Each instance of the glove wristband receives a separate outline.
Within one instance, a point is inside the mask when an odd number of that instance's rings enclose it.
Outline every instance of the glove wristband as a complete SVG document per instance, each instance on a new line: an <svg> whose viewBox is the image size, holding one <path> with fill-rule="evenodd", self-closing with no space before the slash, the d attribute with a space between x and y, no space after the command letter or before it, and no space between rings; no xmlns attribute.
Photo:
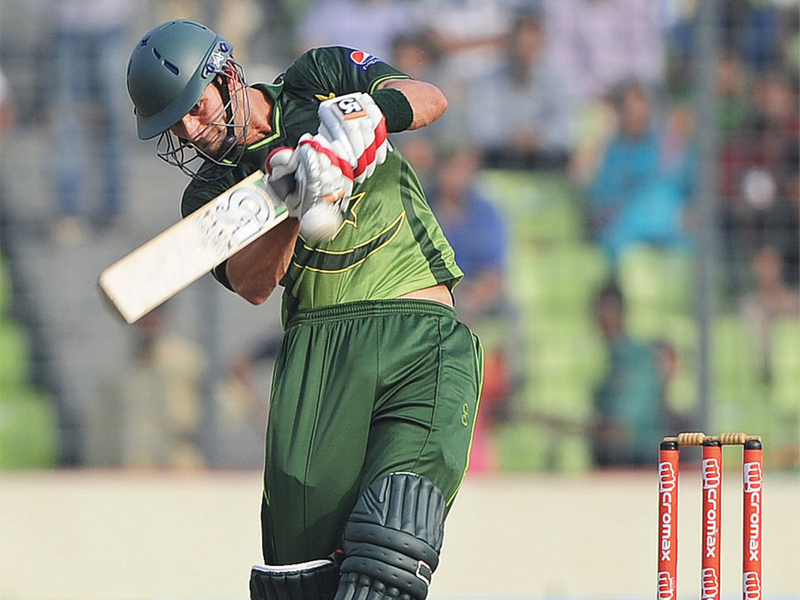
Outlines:
<svg viewBox="0 0 800 600"><path fill-rule="evenodd" d="M413 121L413 110L405 95L399 90L392 88L383 88L372 93L371 96L375 103L380 109L386 120L386 125L388 133L395 133L407 130L411 125Z"/></svg>

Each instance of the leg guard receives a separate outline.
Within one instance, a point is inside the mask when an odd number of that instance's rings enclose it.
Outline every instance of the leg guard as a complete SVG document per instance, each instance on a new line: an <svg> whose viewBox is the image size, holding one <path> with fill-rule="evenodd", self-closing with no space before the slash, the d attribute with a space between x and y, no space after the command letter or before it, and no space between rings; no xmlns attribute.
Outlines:
<svg viewBox="0 0 800 600"><path fill-rule="evenodd" d="M338 569L334 560L326 559L288 565L273 566L269 565L257 565L252 568L250 579L250 600L332 600L336 590L338 578Z"/></svg>
<svg viewBox="0 0 800 600"><path fill-rule="evenodd" d="M340 566L341 577L335 600L424 600L427 596L432 574L438 565L443 536L445 501L440 490L429 480L411 473L394 473L375 482L362 494L349 518L344 535L344 559Z"/></svg>

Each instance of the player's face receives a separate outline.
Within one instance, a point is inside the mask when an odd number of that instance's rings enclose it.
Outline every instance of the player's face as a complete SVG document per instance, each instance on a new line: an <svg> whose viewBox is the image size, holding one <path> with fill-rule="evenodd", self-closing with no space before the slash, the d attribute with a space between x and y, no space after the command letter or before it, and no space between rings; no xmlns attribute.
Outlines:
<svg viewBox="0 0 800 600"><path fill-rule="evenodd" d="M225 114L225 108L218 90L214 85L208 85L198 101L182 119L171 128L172 132L180 138L189 142L204 153L213 157L219 153L227 134Z"/></svg>

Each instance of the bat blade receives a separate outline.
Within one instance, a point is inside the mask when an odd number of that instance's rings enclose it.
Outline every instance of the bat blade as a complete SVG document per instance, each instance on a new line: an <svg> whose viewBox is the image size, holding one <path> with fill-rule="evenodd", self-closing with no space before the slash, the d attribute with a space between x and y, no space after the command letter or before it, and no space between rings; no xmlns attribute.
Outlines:
<svg viewBox="0 0 800 600"><path fill-rule="evenodd" d="M267 182L263 172L257 171L104 270L99 277L98 284L106 299L127 323L133 323L283 221L288 215L286 205Z"/></svg>

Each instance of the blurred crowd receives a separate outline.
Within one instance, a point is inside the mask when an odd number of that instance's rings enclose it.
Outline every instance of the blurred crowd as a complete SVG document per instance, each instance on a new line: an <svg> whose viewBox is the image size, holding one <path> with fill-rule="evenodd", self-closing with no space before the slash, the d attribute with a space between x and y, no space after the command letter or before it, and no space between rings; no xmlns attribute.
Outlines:
<svg viewBox="0 0 800 600"><path fill-rule="evenodd" d="M124 175L130 143L123 130L131 119L122 76L132 40L152 24L174 17L203 20L231 40L251 82L274 75L303 50L318 45L340 44L361 49L443 89L451 104L445 118L425 130L397 135L393 142L417 169L466 276L455 292L460 315L482 336L487 352L483 415L476 432L472 468L489 471L504 468L504 449L498 433L507 423L524 418L557 434L577 431L586 441L594 467L647 465L655 460L656 438L692 421L691 406L680 415L668 403L677 363L690 360L672 343L631 330L625 325L626 266L646 247L693 261L707 226L699 202L712 202L720 275L720 310L735 314L748 329L764 383L771 381L771 325L782 319L800 318L800 203L798 85L800 62L800 19L796 2L777 0L728 0L717 3L717 60L711 72L699 74L698 3L675 0L169 0L145 3L122 0L35 0L51 28L43 41L41 97L23 110L22 121L49 129L55 158L52 244L73 244L124 229L129 192ZM590 392L589 410L564 420L544 413L526 392L530 383L529 353L548 353L548 341L535 349L520 323L531 309L515 291L529 276L520 257L540 242L522 237L505 207L514 201L486 182L485 173L556 174L576 209L577 243L596 249L603 270L583 307L583 317L595 324L605 360ZM124 453L137 442L120 435L108 461L118 464L203 465L199 392L184 392L176 414L153 420L156 409L108 425L157 441L148 457ZM252 410L262 421L267 390L253 391L251 369L271 356L268 339L261 348L231 358L231 378L250 392ZM720 151L714 162L719 187L714 198L698 198L699 135L713 131ZM713 78L716 113L714 123L698 122L698 80ZM140 368L159 354L156 345L141 343L131 361ZM186 368L196 380L203 358L185 349ZM100 179L90 191L85 189L91 170ZM180 439L171 446L165 441L170 434Z"/></svg>

